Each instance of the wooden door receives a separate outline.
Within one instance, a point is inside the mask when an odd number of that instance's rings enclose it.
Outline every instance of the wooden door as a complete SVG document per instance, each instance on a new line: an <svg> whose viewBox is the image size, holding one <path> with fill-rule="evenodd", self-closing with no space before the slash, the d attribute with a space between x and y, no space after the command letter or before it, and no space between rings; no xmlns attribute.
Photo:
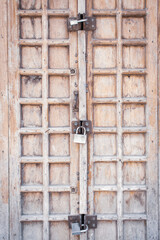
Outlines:
<svg viewBox="0 0 160 240"><path fill-rule="evenodd" d="M89 179L88 183L89 205L89 214L97 213L98 221L98 227L95 232L89 232L89 239L94 239L98 240L102 239L113 240L119 239L130 240L158 239L158 202L157 188L158 184L157 171L157 166L158 162L157 155L157 55L157 1L133 0L111 0L107 1L103 0L87 0L87 14L90 16L95 15L97 26L93 33L89 32L87 45L88 63L88 87L89 91L88 96L88 117L93 123L93 136L90 136L88 153L89 163Z"/></svg>
<svg viewBox="0 0 160 240"><path fill-rule="evenodd" d="M158 84L157 77L157 0L38 0L16 0L10 1L2 0L1 13L2 23L2 33L0 42L4 48L4 54L0 56L4 68L0 71L4 81L1 87L2 110L0 143L2 148L0 170L0 187L2 194L0 201L2 208L0 218L1 223L0 238L7 240L67 240L71 239L110 240L158 240L158 157L157 88ZM72 236L71 231L68 226L68 215L96 214L98 219L97 230L90 229L87 233L80 236ZM67 32L67 18L85 12L90 16L96 16L96 31ZM92 120L93 134L88 135L87 143L83 145L73 143L73 136L71 132L71 122L75 120L87 120ZM79 91L79 112L73 112L74 90ZM7 5L8 7L8 26L7 23ZM8 59L8 73L6 66Z"/></svg>

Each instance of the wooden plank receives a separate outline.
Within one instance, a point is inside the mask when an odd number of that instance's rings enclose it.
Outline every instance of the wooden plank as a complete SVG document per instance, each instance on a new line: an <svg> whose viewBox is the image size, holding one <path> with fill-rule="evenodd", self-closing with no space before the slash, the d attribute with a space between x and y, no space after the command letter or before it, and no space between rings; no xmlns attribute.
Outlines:
<svg viewBox="0 0 160 240"><path fill-rule="evenodd" d="M7 19L8 15L7 10L7 2L6 0L2 0L1 2L0 15L0 44L1 48L0 55L0 65L1 63L0 72L1 79L0 84L0 107L1 111L0 124L0 194L0 239L4 239L7 240L9 236L9 198L8 200L9 195L8 190L9 192L8 185L8 63L8 52L7 47L8 47L7 43L8 39L7 31Z"/></svg>
<svg viewBox="0 0 160 240"><path fill-rule="evenodd" d="M157 172L158 166L158 161L157 156L158 152L157 147L157 31L158 1L154 0L155 1L147 1L147 6L149 14L147 16L147 21L148 25L146 34L148 39L147 58L147 66L148 72L147 79L148 85L147 96L149 96L148 101L148 116L147 120L148 126L148 131L149 135L147 140L148 168L148 196L147 200L148 208L147 234L148 239L152 238L154 239L158 239L158 190L157 186L158 182L158 170Z"/></svg>
<svg viewBox="0 0 160 240"><path fill-rule="evenodd" d="M10 125L9 136L9 144L10 166L9 172L10 176L10 239L16 239L20 238L20 225L19 221L20 209L20 185L19 166L18 159L20 155L21 150L20 149L19 135L17 132L17 127L20 123L18 114L20 110L17 100L18 100L19 90L20 89L19 85L18 64L19 52L17 43L18 35L18 30L17 28L18 24L16 16L17 10L17 5L15 0L9 1L8 12L8 46L9 50L8 53L9 59L8 57L9 73L9 102L10 106L9 111L10 122L9 127Z"/></svg>

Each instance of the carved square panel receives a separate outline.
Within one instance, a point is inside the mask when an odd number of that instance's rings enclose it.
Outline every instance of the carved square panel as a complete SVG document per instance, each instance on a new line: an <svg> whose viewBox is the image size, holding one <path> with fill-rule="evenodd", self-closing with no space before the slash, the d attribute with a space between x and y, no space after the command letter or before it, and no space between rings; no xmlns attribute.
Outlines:
<svg viewBox="0 0 160 240"><path fill-rule="evenodd" d="M38 68L36 69L41 69L42 65L42 48L39 46L25 46L21 47L21 54L20 67L22 68L31 69Z"/></svg>
<svg viewBox="0 0 160 240"><path fill-rule="evenodd" d="M111 9L115 9L116 7L116 0L93 0L93 8L96 9L100 10Z"/></svg>
<svg viewBox="0 0 160 240"><path fill-rule="evenodd" d="M20 20L20 38L25 39L41 39L42 35L42 21L41 17L21 17Z"/></svg>
<svg viewBox="0 0 160 240"><path fill-rule="evenodd" d="M93 35L95 39L115 39L117 35L116 24L116 18L114 17L98 17L97 15L96 20L96 30L94 31L94 35Z"/></svg>
<svg viewBox="0 0 160 240"><path fill-rule="evenodd" d="M43 195L42 193L34 192L28 193L28 192L26 193L22 193L21 196L21 210L23 215L39 215L43 214Z"/></svg>
<svg viewBox="0 0 160 240"><path fill-rule="evenodd" d="M117 145L116 134L111 134L107 133L105 134L101 133L103 134L97 133L99 134L94 134L94 155L99 156L112 156L116 155L117 151Z"/></svg>
<svg viewBox="0 0 160 240"><path fill-rule="evenodd" d="M146 95L146 81L145 76L135 75L130 75L126 76L123 76L123 97L145 97Z"/></svg>
<svg viewBox="0 0 160 240"><path fill-rule="evenodd" d="M56 76L50 76L49 79L49 97L52 98L69 98L70 94L70 81L68 76L58 76L54 75Z"/></svg>
<svg viewBox="0 0 160 240"><path fill-rule="evenodd" d="M22 156L42 156L43 151L42 144L42 135L40 134L26 134L21 136L21 143L22 147L21 152Z"/></svg>
<svg viewBox="0 0 160 240"><path fill-rule="evenodd" d="M41 127L42 125L42 106L40 105L21 105L21 127Z"/></svg>
<svg viewBox="0 0 160 240"><path fill-rule="evenodd" d="M109 185L116 184L117 182L117 174L116 163L110 163L112 162L106 163L100 162L96 162L94 165L94 184L97 185Z"/></svg>
<svg viewBox="0 0 160 240"><path fill-rule="evenodd" d="M145 105L143 104L123 104L123 126L128 127L133 126L131 127L144 126L146 125L146 114Z"/></svg>
<svg viewBox="0 0 160 240"><path fill-rule="evenodd" d="M70 126L70 106L68 105L61 105L55 104L53 105L49 105L49 126L52 127L65 127Z"/></svg>
<svg viewBox="0 0 160 240"><path fill-rule="evenodd" d="M68 192L53 192L49 194L49 210L50 214L69 214L70 212L70 193Z"/></svg>
<svg viewBox="0 0 160 240"><path fill-rule="evenodd" d="M69 68L69 47L65 46L51 46L53 47L49 47L49 68L63 69L64 67L64 69Z"/></svg>
<svg viewBox="0 0 160 240"><path fill-rule="evenodd" d="M115 221L98 221L97 226L97 228L95 230L95 238L96 240L100 240L104 239L104 236L107 236L107 240L117 240L117 222Z"/></svg>
<svg viewBox="0 0 160 240"><path fill-rule="evenodd" d="M43 0L33 0L35 1L31 0L22 0L18 1L20 2L20 8L26 10L37 10L42 8L42 4L41 1Z"/></svg>
<svg viewBox="0 0 160 240"><path fill-rule="evenodd" d="M126 18L127 17L123 18L122 23L122 37L126 39L141 39L145 38L146 35L145 30L145 19L142 17L128 17Z"/></svg>
<svg viewBox="0 0 160 240"><path fill-rule="evenodd" d="M52 240L70 240L70 232L68 223L66 220L65 222L61 221L56 222L54 221L55 222L50 222L50 226L49 237L50 235L49 239ZM75 239L75 236L74 237Z"/></svg>
<svg viewBox="0 0 160 240"><path fill-rule="evenodd" d="M22 239L24 240L35 239L42 240L43 238L43 224L42 222L38 222L34 221L30 222L26 221L28 222L22 222Z"/></svg>
<svg viewBox="0 0 160 240"><path fill-rule="evenodd" d="M127 191L123 193L123 208L124 214L144 214L146 211L146 193L143 191L132 191L132 192Z"/></svg>
<svg viewBox="0 0 160 240"><path fill-rule="evenodd" d="M93 79L93 97L98 98L103 98L116 97L116 76L112 75L95 75Z"/></svg>
<svg viewBox="0 0 160 240"><path fill-rule="evenodd" d="M69 134L50 134L49 139L49 155L52 156L69 156L70 152L70 138Z"/></svg>
<svg viewBox="0 0 160 240"><path fill-rule="evenodd" d="M123 67L126 68L145 68L146 66L146 51L145 47L141 46L124 46L123 49Z"/></svg>
<svg viewBox="0 0 160 240"><path fill-rule="evenodd" d="M42 76L33 75L29 75L27 76L21 76L21 89L20 96L24 98L41 98L42 96Z"/></svg>
<svg viewBox="0 0 160 240"><path fill-rule="evenodd" d="M55 164L50 164L49 167L49 184L52 185L69 185L70 183L70 165L65 163L53 163Z"/></svg>
<svg viewBox="0 0 160 240"><path fill-rule="evenodd" d="M115 127L116 125L116 112L117 114L116 105L114 104L95 104L94 107L94 111L93 109L94 115L94 126L97 127Z"/></svg>
<svg viewBox="0 0 160 240"><path fill-rule="evenodd" d="M132 162L124 162L123 167L123 184L126 185L144 185L146 182L146 163Z"/></svg>
<svg viewBox="0 0 160 240"><path fill-rule="evenodd" d="M123 137L123 154L126 155L142 156L145 155L146 151L146 138L145 134L141 133L130 133L128 134L124 134Z"/></svg>
<svg viewBox="0 0 160 240"><path fill-rule="evenodd" d="M38 163L23 163L25 164L21 164L21 184L24 185L42 185L43 183L43 169L42 164Z"/></svg>
<svg viewBox="0 0 160 240"><path fill-rule="evenodd" d="M117 193L115 192L95 192L94 195L94 202L95 210L95 214L115 214L117 211Z"/></svg>
<svg viewBox="0 0 160 240"><path fill-rule="evenodd" d="M142 220L143 221L136 220L138 221L131 220L129 221L124 221L124 230L123 228L124 236L124 240L139 240L137 239L142 240L146 240L146 222Z"/></svg>
<svg viewBox="0 0 160 240"><path fill-rule="evenodd" d="M111 68L115 68L116 66L116 47L114 46L94 46L93 49L93 67L96 68L104 68L102 69Z"/></svg>
<svg viewBox="0 0 160 240"><path fill-rule="evenodd" d="M68 9L69 7L69 0L48 0L50 10L51 9Z"/></svg>
<svg viewBox="0 0 160 240"><path fill-rule="evenodd" d="M122 5L124 9L134 9L132 10L137 9L144 9L145 7L145 0L123 0L122 3Z"/></svg>
<svg viewBox="0 0 160 240"><path fill-rule="evenodd" d="M66 39L70 36L69 35L67 27L67 18L65 17L49 17L49 38L52 39Z"/></svg>

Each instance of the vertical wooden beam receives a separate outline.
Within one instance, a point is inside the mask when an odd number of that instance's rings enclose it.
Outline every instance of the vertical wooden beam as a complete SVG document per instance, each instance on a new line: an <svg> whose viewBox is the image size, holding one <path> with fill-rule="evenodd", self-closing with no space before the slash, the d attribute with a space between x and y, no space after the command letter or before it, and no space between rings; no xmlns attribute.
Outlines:
<svg viewBox="0 0 160 240"><path fill-rule="evenodd" d="M117 106L117 154L118 158L117 167L117 212L118 218L117 222L118 232L118 239L123 239L123 230L122 211L123 194L122 187L122 39L121 41L122 33L122 25L121 27L122 21L122 9L121 11L122 5L122 0L117 0L117 5L119 14L117 14L117 36L118 40L117 47L117 97L118 101Z"/></svg>
<svg viewBox="0 0 160 240"><path fill-rule="evenodd" d="M147 116L148 134L147 153L148 157L147 162L147 177L148 175L147 182L148 187L147 200L147 212L148 216L147 227L147 239L158 239L158 157L158 151L157 146L158 148L157 140L158 142L157 133L157 124L158 126L157 117L157 60L158 62L157 55L157 26L158 8L157 10L158 4L158 0L153 0L151 1L147 1L147 7L148 11L147 18L147 28L146 33L148 41L148 44L146 48L146 54L147 58L146 61L148 73L146 80L147 84L147 91L148 101L147 110L148 118Z"/></svg>
<svg viewBox="0 0 160 240"><path fill-rule="evenodd" d="M2 0L1 2L0 13L0 44L1 48L0 55L0 65L1 63L0 72L0 110L1 114L0 121L0 239L4 239L7 240L9 235L9 223L8 218L9 210L8 206L9 202L8 195L8 67L7 40L8 36L7 31L7 22L8 24L7 17L8 16L7 9L7 0Z"/></svg>
<svg viewBox="0 0 160 240"><path fill-rule="evenodd" d="M48 240L49 238L49 223L48 219L49 207L49 196L48 187L49 173L48 154L48 150L49 142L48 144L49 139L48 134L48 87L48 42L47 44L48 38L48 25L47 4L48 0L42 0L42 8L43 12L42 17L42 35L43 42L42 49L42 60L43 78L42 82L43 90L43 111L42 115L43 123L43 127L45 130L45 132L43 136L43 155L44 159L43 166L43 182L44 186L43 191L43 212L44 216L43 227L43 238L44 240Z"/></svg>
<svg viewBox="0 0 160 240"><path fill-rule="evenodd" d="M158 197L159 201L159 214L158 212L159 218L159 237L160 235L160 2L158 1L158 29L158 46L157 50L158 62L158 144L159 160L159 173L158 171L159 177L159 193Z"/></svg>

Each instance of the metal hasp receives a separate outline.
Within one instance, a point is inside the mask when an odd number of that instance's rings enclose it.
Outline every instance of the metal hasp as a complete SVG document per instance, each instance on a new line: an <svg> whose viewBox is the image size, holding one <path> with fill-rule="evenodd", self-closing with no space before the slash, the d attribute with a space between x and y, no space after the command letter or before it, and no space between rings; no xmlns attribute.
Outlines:
<svg viewBox="0 0 160 240"><path fill-rule="evenodd" d="M78 102L78 95L79 95L78 91L74 91L74 95L73 108L72 107L73 112L78 112L79 111Z"/></svg>
<svg viewBox="0 0 160 240"><path fill-rule="evenodd" d="M89 230L87 229L93 229L97 228L97 216L95 215L84 215L82 218L82 215L70 215L72 216L68 216L69 229L70 227L72 230L72 235L79 235L83 233L85 233Z"/></svg>
<svg viewBox="0 0 160 240"><path fill-rule="evenodd" d="M68 18L68 24L67 22L68 30L68 31L72 32L73 31L77 31L81 30L90 31L96 30L96 17L87 17L85 13L83 14L78 14L77 18Z"/></svg>
<svg viewBox="0 0 160 240"><path fill-rule="evenodd" d="M92 132L92 122L88 120L83 121L79 120L80 121L72 121L72 134L76 134L76 131L78 127L84 127L86 131L86 134L91 134Z"/></svg>

